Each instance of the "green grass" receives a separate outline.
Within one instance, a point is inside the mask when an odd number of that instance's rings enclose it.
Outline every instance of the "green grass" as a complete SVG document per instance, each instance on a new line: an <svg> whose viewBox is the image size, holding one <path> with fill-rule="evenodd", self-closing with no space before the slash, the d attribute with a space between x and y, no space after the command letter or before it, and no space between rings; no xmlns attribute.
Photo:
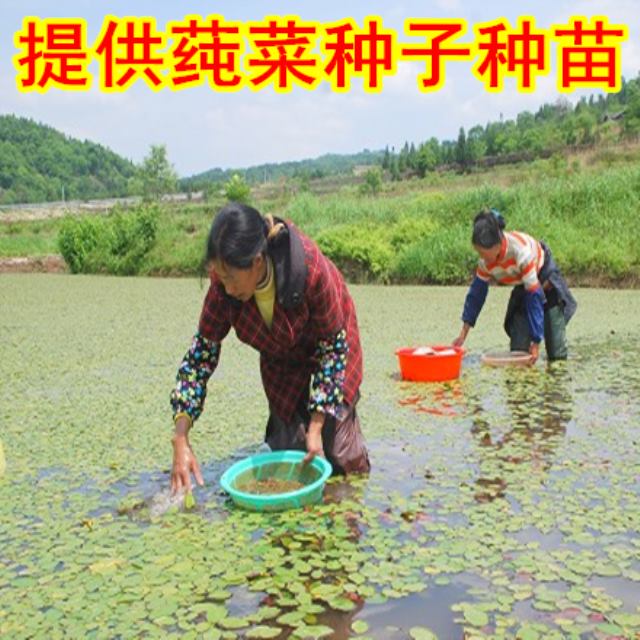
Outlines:
<svg viewBox="0 0 640 640"><path fill-rule="evenodd" d="M522 230L546 241L551 247L564 271L575 278L593 277L612 281L637 278L640 274L640 245L637 241L637 212L640 207L640 171L636 166L629 165L602 170L582 172L567 168L557 174L530 179L526 176L515 186L500 187L488 181L473 188L407 192L401 195L371 199L352 196L319 198L304 193L292 201L285 212L303 228L317 238L323 248L337 263L351 266L359 260L362 268L386 281L449 284L465 282L476 259L470 245L471 223L474 214L482 207L493 206L504 212L509 228ZM399 224L407 225L408 220L413 222L416 232L394 247L390 240ZM357 229L366 230L371 250L367 255L362 249L362 238ZM323 242L328 233L342 237L342 242ZM387 262L381 265L380 256L386 256ZM375 247L375 260L370 256Z"/></svg>
<svg viewBox="0 0 640 640"><path fill-rule="evenodd" d="M547 241L564 272L576 281L635 284L640 277L640 245L637 241L637 213L640 208L640 174L637 151L621 148L568 160L559 157L518 165L506 166L462 176L450 173L428 175L425 179L386 183L377 197L362 196L355 184L346 184L327 194L261 186L253 191L253 204L262 211L292 219L304 232L313 237L350 279L369 282L458 284L468 281L476 259L470 244L471 220L480 207L498 207L507 218L507 228L521 230ZM207 203L192 203L162 207L155 244L140 265L139 273L154 275L191 275L199 272L206 236L213 217L223 200ZM39 255L56 252L55 237L58 221L11 224L0 227L0 255Z"/></svg>
<svg viewBox="0 0 640 640"><path fill-rule="evenodd" d="M19 222L0 224L0 257L33 257L59 253L57 246L57 236L59 224L58 220L51 221Z"/></svg>

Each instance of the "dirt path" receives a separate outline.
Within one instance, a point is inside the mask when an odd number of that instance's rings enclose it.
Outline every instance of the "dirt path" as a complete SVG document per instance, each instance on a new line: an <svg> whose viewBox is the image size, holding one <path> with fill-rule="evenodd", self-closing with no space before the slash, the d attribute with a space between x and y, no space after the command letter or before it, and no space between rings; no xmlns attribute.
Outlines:
<svg viewBox="0 0 640 640"><path fill-rule="evenodd" d="M117 206L128 207L140 204L143 200L137 196L120 198L113 198L98 200L38 203L34 204L0 205L0 223L29 222L54 219L70 215L105 214L109 212ZM197 202L202 201L203 196L202 192L193 192L190 200L187 193L170 194L163 196L162 203L184 203L190 201Z"/></svg>
<svg viewBox="0 0 640 640"><path fill-rule="evenodd" d="M49 255L40 257L18 257L0 258L0 273L64 273L68 271L67 266L61 255Z"/></svg>
<svg viewBox="0 0 640 640"><path fill-rule="evenodd" d="M125 199L114 199L84 202L52 203L46 203L30 205L7 205L0 208L0 222L6 223L23 222L31 222L59 218L70 215L105 214L118 205L131 205L137 203L138 199L132 198Z"/></svg>

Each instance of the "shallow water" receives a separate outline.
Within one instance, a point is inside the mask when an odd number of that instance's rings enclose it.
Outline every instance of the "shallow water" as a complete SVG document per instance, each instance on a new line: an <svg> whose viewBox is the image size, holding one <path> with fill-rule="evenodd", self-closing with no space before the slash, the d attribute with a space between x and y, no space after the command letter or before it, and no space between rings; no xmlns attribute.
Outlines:
<svg viewBox="0 0 640 640"><path fill-rule="evenodd" d="M448 384L422 385L398 381L395 347L448 341L457 334L464 289L354 287L365 354L365 377L359 409L374 468L368 478L329 481L324 505L305 511L265 515L238 512L220 491L219 476L235 460L259 449L267 414L255 353L230 337L224 345L220 366L211 383L207 407L193 434L193 446L203 467L206 487L195 489L196 507L186 512L167 493L171 450L168 396L179 360L189 344L204 293L197 281L0 275L0 325L2 332L0 422L8 469L0 484L0 637L246 637L421 638L429 628L438 638L524 637L631 638L640 631L640 457L639 292L577 291L580 311L569 327L571 359L549 367L542 361L532 371L482 368L480 352L505 348L500 326L508 291L492 291L478 326L471 334L460 380Z"/></svg>

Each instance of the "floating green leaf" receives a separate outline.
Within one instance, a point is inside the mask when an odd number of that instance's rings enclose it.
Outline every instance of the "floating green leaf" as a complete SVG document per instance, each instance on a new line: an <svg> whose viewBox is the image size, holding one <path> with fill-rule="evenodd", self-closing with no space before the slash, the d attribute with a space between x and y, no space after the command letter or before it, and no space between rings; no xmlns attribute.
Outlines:
<svg viewBox="0 0 640 640"><path fill-rule="evenodd" d="M473 606L468 605L463 608L463 614L466 621L473 626L482 627L488 624L489 620L488 615L484 611Z"/></svg>
<svg viewBox="0 0 640 640"><path fill-rule="evenodd" d="M196 502L192 492L189 492L185 495L184 500L184 505L185 509L190 510L194 508L196 504Z"/></svg>
<svg viewBox="0 0 640 640"><path fill-rule="evenodd" d="M416 626L411 628L409 632L410 637L414 640L437 640L437 637L429 628Z"/></svg>
<svg viewBox="0 0 640 640"><path fill-rule="evenodd" d="M268 639L278 637L281 633L281 629L274 627L262 626L258 626L250 629L246 632L246 637L252 639Z"/></svg>
<svg viewBox="0 0 640 640"><path fill-rule="evenodd" d="M367 622L363 620L356 620L352 623L351 628L355 634L362 634L368 632L369 626Z"/></svg>

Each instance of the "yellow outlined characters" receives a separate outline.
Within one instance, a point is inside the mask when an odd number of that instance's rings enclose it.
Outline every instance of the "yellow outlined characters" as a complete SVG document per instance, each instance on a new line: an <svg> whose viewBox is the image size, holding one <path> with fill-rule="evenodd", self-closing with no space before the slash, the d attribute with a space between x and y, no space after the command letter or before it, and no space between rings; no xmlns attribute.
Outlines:
<svg viewBox="0 0 640 640"><path fill-rule="evenodd" d="M142 78L151 89L158 90L165 86L166 78L164 74L166 68L165 58L167 54L162 51L166 48L167 38L165 32L157 32L155 19L150 17L118 17L110 15L106 17L94 51L94 56L100 63L100 87L103 92L122 92L129 88L137 79Z"/></svg>
<svg viewBox="0 0 640 640"><path fill-rule="evenodd" d="M443 47L444 42L460 37L467 29L467 21L460 19L432 19L410 18L405 21L405 34L410 35L418 35L426 37L428 46L402 46L400 50L400 57L404 60L413 60L417 59L426 60L427 72L418 76L418 86L421 91L438 91L444 85L445 79L444 64L447 59L454 59L467 60L472 58L472 45Z"/></svg>
<svg viewBox="0 0 640 640"><path fill-rule="evenodd" d="M382 90L384 77L395 74L397 68L395 32L384 28L382 19L377 16L368 16L361 29L351 18L324 25L324 37L321 42L321 49L325 57L324 76L331 83L333 91L346 93L351 87L351 77L362 78L364 91L375 94Z"/></svg>
<svg viewBox="0 0 640 640"><path fill-rule="evenodd" d="M517 29L512 29L508 21L503 19L476 25L474 29L476 36L476 48L479 55L484 54L473 67L473 74L485 85L485 89L490 92L501 92L504 87L504 78L507 76L516 77L518 92L533 92L536 86L535 81L537 76L550 74L549 36L545 31L537 30L535 26L535 19L531 17L519 17Z"/></svg>
<svg viewBox="0 0 640 640"><path fill-rule="evenodd" d="M55 18L42 20L38 17L28 16L23 19L23 29L14 35L14 43L19 52L13 59L18 73L16 80L18 90L22 92L36 91L42 93L54 88L79 91L90 88L92 78L87 69L90 59L86 41L87 25L85 20L78 18Z"/></svg>
<svg viewBox="0 0 640 640"><path fill-rule="evenodd" d="M628 40L628 28L624 25L610 25L607 18L603 16L593 17L591 21L583 16L571 18L569 25L553 25L553 37L558 43L558 89L562 92L570 92L577 88L595 88L610 92L618 92L621 87L621 42Z"/></svg>
<svg viewBox="0 0 640 640"><path fill-rule="evenodd" d="M252 52L245 57L245 66L250 75L247 85L256 92L271 82L278 93L290 92L294 85L309 89L315 88L321 79L319 55L310 53L315 48L319 30L317 24L312 22L304 22L297 16L268 16L261 22L249 22L246 33Z"/></svg>
<svg viewBox="0 0 640 640"><path fill-rule="evenodd" d="M244 43L241 24L228 22L220 15L210 15L205 19L196 15L188 15L181 21L167 23L167 31L174 41L169 52L170 63L168 87L175 90L201 85L207 79L210 87L216 91L238 91L244 84L244 78L241 72L240 60L244 49Z"/></svg>

